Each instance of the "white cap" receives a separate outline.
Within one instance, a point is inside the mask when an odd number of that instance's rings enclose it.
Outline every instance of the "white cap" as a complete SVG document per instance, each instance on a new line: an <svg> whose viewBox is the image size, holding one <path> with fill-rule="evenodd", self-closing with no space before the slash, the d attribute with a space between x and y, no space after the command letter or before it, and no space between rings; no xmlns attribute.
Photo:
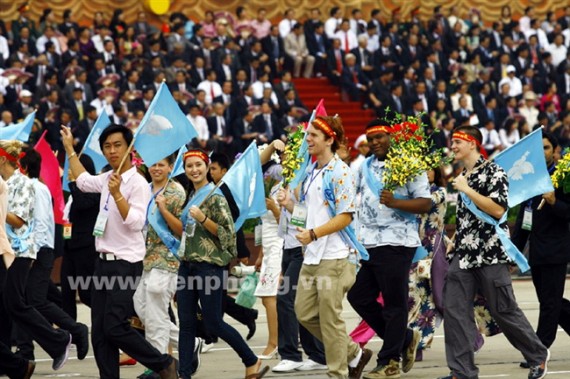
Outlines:
<svg viewBox="0 0 570 379"><path fill-rule="evenodd" d="M506 69L507 74L508 73L512 72L516 72L516 70L515 66L511 65L508 65Z"/></svg>
<svg viewBox="0 0 570 379"><path fill-rule="evenodd" d="M366 135L365 134L361 134L356 140L354 146L355 150L356 148L357 150L362 143L367 143Z"/></svg>
<svg viewBox="0 0 570 379"><path fill-rule="evenodd" d="M28 90L26 89L24 89L20 91L20 97L32 97L32 93Z"/></svg>

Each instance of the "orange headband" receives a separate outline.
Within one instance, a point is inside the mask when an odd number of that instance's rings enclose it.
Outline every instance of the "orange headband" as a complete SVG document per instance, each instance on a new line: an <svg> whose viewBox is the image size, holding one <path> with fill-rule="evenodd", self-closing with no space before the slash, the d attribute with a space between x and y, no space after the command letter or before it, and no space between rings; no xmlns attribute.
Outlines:
<svg viewBox="0 0 570 379"><path fill-rule="evenodd" d="M336 139L336 133L327 122L320 118L316 118L316 119L312 121L313 125L315 126L325 134L329 137Z"/></svg>
<svg viewBox="0 0 570 379"><path fill-rule="evenodd" d="M464 132L458 131L460 132L454 132L452 136L452 139L458 139L469 142L474 142L479 149L479 151L483 156L487 160L488 156L485 150L482 146L480 142L474 137Z"/></svg>
<svg viewBox="0 0 570 379"><path fill-rule="evenodd" d="M393 132L393 128L389 126L379 125L371 127L367 129L366 130L366 134L367 136L378 133L389 133Z"/></svg>
<svg viewBox="0 0 570 379"><path fill-rule="evenodd" d="M187 151L183 156L183 161L190 157L197 157L203 160L206 164L207 166L210 162L210 160L207 154L199 150L189 150L191 151Z"/></svg>

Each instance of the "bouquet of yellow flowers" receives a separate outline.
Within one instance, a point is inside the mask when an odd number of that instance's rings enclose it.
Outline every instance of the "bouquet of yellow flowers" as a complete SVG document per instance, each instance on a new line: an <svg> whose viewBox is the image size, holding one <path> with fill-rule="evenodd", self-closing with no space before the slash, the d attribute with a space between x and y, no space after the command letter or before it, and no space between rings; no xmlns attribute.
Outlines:
<svg viewBox="0 0 570 379"><path fill-rule="evenodd" d="M305 159L307 146L303 146L305 133L302 125L298 125L296 129L288 134L287 141L285 147L283 159L281 163L282 167L283 187L286 188L295 178L296 171L300 169L301 165Z"/></svg>
<svg viewBox="0 0 570 379"><path fill-rule="evenodd" d="M432 143L426 136L419 117L408 117L407 121L401 122L401 115L397 115L395 120L392 124L391 142L389 150L387 154L383 178L384 190L393 191L398 187L403 186L408 182L424 172L451 163L451 157L447 157L442 149L432 149Z"/></svg>
<svg viewBox="0 0 570 379"><path fill-rule="evenodd" d="M554 188L562 188L565 193L570 193L570 148L566 148L563 152L563 157L558 161L554 171L551 177Z"/></svg>

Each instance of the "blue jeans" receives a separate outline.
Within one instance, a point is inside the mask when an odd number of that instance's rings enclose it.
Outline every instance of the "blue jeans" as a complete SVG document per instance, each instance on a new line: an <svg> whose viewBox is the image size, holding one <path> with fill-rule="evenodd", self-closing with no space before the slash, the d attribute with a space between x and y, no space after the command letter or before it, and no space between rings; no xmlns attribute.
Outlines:
<svg viewBox="0 0 570 379"><path fill-rule="evenodd" d="M307 329L300 325L295 314L294 304L300 272L303 261L303 256L301 247L284 250L282 260L282 267L283 279L278 292L277 297L278 329L278 346L281 359L285 359L297 362L302 362L302 354L298 348L299 338L300 336L301 345L309 359L320 364L326 364L324 353L324 348L322 342L309 333Z"/></svg>
<svg viewBox="0 0 570 379"><path fill-rule="evenodd" d="M248 367L256 364L258 359L238 332L232 327L223 321L222 299L225 282L224 268L204 262L190 262L182 261L179 270L179 280L177 292L178 312L180 327L179 345L180 375L183 379L191 378L191 366L196 334L197 316L197 305L200 300L203 321L207 330L211 331L231 346L241 358L244 365Z"/></svg>

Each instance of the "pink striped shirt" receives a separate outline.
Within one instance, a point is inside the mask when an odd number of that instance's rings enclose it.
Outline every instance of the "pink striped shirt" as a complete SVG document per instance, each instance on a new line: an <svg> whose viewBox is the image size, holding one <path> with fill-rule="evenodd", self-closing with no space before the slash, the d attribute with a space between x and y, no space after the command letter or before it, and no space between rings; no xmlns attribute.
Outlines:
<svg viewBox="0 0 570 379"><path fill-rule="evenodd" d="M123 220L113 198L110 194L108 187L109 177L113 172L109 172L94 176L84 172L78 177L76 182L79 189L84 192L101 193L100 213L105 212L109 215L103 236L96 238L96 250L101 253L111 253L122 259L133 263L142 261L146 251L143 230L146 219L146 210L151 198L151 193L149 185L143 177L137 173L136 166L121 174L122 180L120 191L130 207L126 220Z"/></svg>

